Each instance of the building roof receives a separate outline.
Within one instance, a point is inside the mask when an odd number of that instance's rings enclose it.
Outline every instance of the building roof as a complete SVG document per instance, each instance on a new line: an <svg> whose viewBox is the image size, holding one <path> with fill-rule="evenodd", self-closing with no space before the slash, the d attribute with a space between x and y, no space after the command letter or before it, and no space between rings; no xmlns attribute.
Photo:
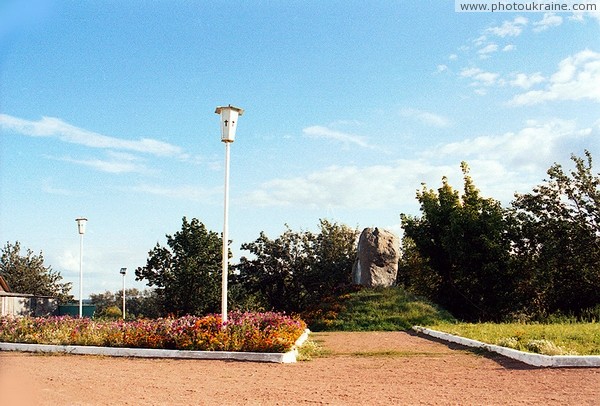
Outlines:
<svg viewBox="0 0 600 406"><path fill-rule="evenodd" d="M30 298L37 297L42 298L49 297L47 296L38 296L31 294L25 294L8 292L0 291L0 297L11 297Z"/></svg>
<svg viewBox="0 0 600 406"><path fill-rule="evenodd" d="M1 275L0 276L0 292L11 292L10 288L7 283Z"/></svg>

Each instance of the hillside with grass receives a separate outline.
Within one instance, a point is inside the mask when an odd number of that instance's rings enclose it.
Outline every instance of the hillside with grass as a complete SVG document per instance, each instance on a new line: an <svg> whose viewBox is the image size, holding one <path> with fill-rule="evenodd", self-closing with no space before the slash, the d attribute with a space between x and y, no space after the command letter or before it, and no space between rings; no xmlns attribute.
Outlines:
<svg viewBox="0 0 600 406"><path fill-rule="evenodd" d="M451 314L426 300L406 292L402 287L376 288L371 289L358 287L353 287L352 291L346 291L325 299L316 307L302 314L302 316L312 331L393 331L408 330L414 325L428 325L443 322L454 322L455 320Z"/></svg>

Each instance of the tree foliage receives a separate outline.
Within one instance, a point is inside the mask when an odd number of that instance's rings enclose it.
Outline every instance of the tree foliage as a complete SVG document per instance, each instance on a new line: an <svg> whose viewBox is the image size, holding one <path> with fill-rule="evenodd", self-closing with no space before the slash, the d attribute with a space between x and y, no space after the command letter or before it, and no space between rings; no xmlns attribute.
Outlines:
<svg viewBox="0 0 600 406"><path fill-rule="evenodd" d="M160 299L154 290L148 289L141 291L135 288L130 288L125 291L126 301L126 319L137 318L158 318L162 313L162 309ZM96 314L101 315L105 314L107 308L116 307L122 310L122 290L114 293L110 291L105 291L104 293L90 294L90 300L96 307Z"/></svg>
<svg viewBox="0 0 600 406"><path fill-rule="evenodd" d="M424 187L416 196L421 205L422 217L401 216L405 232L399 278L400 283L444 306L456 316L468 320L496 320L518 316L527 319L540 319L558 313L580 316L600 305L600 192L600 174L593 174L591 154L586 150L584 158L573 155L574 169L566 171L557 163L548 170L549 179L526 194L517 194L510 208L504 208L495 200L482 198L468 175L468 168L463 163L464 189L462 196L450 186L445 178L437 192Z"/></svg>
<svg viewBox="0 0 600 406"><path fill-rule="evenodd" d="M263 308L281 310L291 312L299 312L316 303L323 297L331 293L338 287L350 284L352 266L356 253L357 230L325 220L320 220L320 232L316 234L308 231L294 232L288 227L281 236L273 240L261 232L259 238L253 242L242 245L242 249L249 251L254 258L242 257L237 268L238 273L237 280L247 295L252 295Z"/></svg>
<svg viewBox="0 0 600 406"><path fill-rule="evenodd" d="M462 163L464 187L462 195L451 187L445 177L442 181L442 186L436 191L424 186L416 195L421 207L422 217L400 215L405 233L399 280L418 293L426 295L449 310L458 317L471 320L496 318L510 307L510 293L513 281L509 265L510 242L505 233L507 229L505 211L497 200L482 197L469 175L467 164Z"/></svg>
<svg viewBox="0 0 600 406"><path fill-rule="evenodd" d="M8 284L13 292L45 296L50 296L58 298L61 303L69 301L72 297L69 294L72 284L70 283L63 283L61 273L53 270L50 266L44 266L44 258L41 251L37 256L31 249L27 249L25 255L21 255L21 244L17 241L13 244L7 242L1 251L0 268L0 274Z"/></svg>
<svg viewBox="0 0 600 406"><path fill-rule="evenodd" d="M212 312L216 312L219 308L220 298L222 239L216 232L210 231L199 220L194 218L189 222L184 216L181 230L172 235L166 235L168 248L158 244L150 251L146 266L136 268L136 280L146 280L148 286L153 287L160 300L161 315L200 315Z"/></svg>
<svg viewBox="0 0 600 406"><path fill-rule="evenodd" d="M518 228L513 231L515 262L522 271L519 286L520 294L527 299L522 304L527 313L540 317L557 312L579 314L584 310L600 305L600 174L594 175L592 168L592 156L587 150L584 157L571 156L575 168L566 172L561 165L555 163L547 172L549 178L541 185L535 187L531 193L517 195L512 205Z"/></svg>

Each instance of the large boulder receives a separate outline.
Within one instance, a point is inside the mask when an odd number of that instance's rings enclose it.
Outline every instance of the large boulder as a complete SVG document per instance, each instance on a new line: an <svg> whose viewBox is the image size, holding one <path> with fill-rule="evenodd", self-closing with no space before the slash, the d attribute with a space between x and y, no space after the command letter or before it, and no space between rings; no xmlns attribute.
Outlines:
<svg viewBox="0 0 600 406"><path fill-rule="evenodd" d="M361 233L358 244L357 256L353 268L353 282L364 286L371 287L381 286L385 287L395 285L398 269L399 255L399 242L397 237L391 232L384 230L367 228Z"/></svg>

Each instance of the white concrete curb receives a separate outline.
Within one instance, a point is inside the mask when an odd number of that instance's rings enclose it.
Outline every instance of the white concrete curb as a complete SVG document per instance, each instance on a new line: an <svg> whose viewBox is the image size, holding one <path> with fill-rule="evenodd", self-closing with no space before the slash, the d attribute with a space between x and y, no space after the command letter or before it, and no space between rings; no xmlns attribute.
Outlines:
<svg viewBox="0 0 600 406"><path fill-rule="evenodd" d="M0 351L19 351L28 352L59 353L124 357L161 358L195 359L216 360L226 360L281 363L292 363L296 362L298 352L297 348L303 344L307 339L310 332L307 328L296 342L293 349L285 353L230 352L224 351L199 351L177 350L134 348L101 347L93 346L59 345L26 344L18 343L0 343Z"/></svg>
<svg viewBox="0 0 600 406"><path fill-rule="evenodd" d="M512 359L520 361L529 365L541 367L600 367L600 356L553 356L524 352L505 347L489 344L474 340L418 326L412 327L416 332L431 336L442 340L470 347L480 348L489 351L497 353Z"/></svg>

